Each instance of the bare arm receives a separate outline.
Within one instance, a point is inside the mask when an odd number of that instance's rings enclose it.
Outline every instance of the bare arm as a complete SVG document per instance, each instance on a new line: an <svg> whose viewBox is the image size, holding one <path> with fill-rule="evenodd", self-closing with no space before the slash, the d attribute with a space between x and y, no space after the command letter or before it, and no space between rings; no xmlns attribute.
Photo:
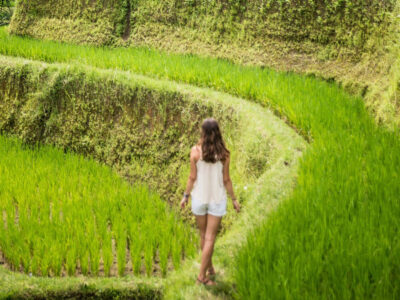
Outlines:
<svg viewBox="0 0 400 300"><path fill-rule="evenodd" d="M185 195L189 195L192 189L197 177L197 170L196 163L199 158L199 154L197 149L194 146L191 151L190 158L190 172L185 191ZM184 197L181 202L180 205L183 209L188 201L188 198Z"/></svg>
<svg viewBox="0 0 400 300"><path fill-rule="evenodd" d="M238 202L237 201L235 194L234 194L232 182L229 174L230 158L229 156L228 156L224 163L223 170L223 182L227 192L231 198L232 200L233 205L236 211L239 212L240 210L240 206Z"/></svg>

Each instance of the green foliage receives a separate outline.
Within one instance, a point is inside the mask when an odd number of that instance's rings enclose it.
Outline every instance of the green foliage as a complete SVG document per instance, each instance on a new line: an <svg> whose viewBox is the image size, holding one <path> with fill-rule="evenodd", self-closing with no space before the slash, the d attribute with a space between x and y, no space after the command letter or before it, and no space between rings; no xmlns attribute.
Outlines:
<svg viewBox="0 0 400 300"><path fill-rule="evenodd" d="M14 11L14 7L10 5L13 3L8 2L3 5L0 5L0 26L6 25L9 24L12 17Z"/></svg>
<svg viewBox="0 0 400 300"><path fill-rule="evenodd" d="M135 13L136 23L135 28L151 28L150 24L159 23L170 26L178 25L194 29L212 38L214 42L224 43L224 39L231 41L241 40L246 45L256 42L262 43L268 40L284 40L290 42L311 42L323 45L333 45L339 48L344 47L350 48L357 53L375 49L367 49L366 44L371 37L380 34L385 34L388 18L394 7L396 0L374 1L335 0L337 1L325 0L302 1L294 0L285 1L277 0L264 0L246 1L238 0L220 1L216 0L208 1L193 1L171 0L166 1L148 0L140 2Z"/></svg>
<svg viewBox="0 0 400 300"><path fill-rule="evenodd" d="M116 50L96 49L91 56L85 54L86 48L67 47L77 55L68 57L51 47L38 50L40 45L51 44L28 42L27 54L53 61L58 59L65 61L81 56L82 62L98 66L120 68L204 86L238 95L267 105L293 125L301 134L313 143L302 160L295 190L293 194L254 236L238 257L236 278L239 295L243 298L262 295L272 298L303 296L319 298L330 294L340 298L354 297L366 298L371 297L386 298L397 295L399 252L397 235L393 228L399 228L399 183L400 148L398 135L377 126L365 109L362 99L350 96L335 85L310 77L277 72L264 68L238 66L226 61L190 56L181 56L140 49L120 49ZM117 53L125 53L126 57L139 57L125 64L116 60L106 61ZM17 48L11 48L10 53L22 53Z"/></svg>
<svg viewBox="0 0 400 300"><path fill-rule="evenodd" d="M11 27L11 31L20 34L29 34L35 36L45 36L57 39L66 40L62 35L56 36L50 32L44 33L39 32L45 30L45 23L50 24L53 19L69 19L71 29L82 20L87 27L90 22L110 24L111 30L107 33L111 36L121 36L128 34L130 29L134 31L140 27L144 27L151 23L157 23L194 28L218 39L241 40L247 43L257 40L270 39L293 41L309 41L324 45L329 44L353 49L357 51L375 50L366 48L367 41L374 35L384 34L388 20L387 16L394 8L396 0L375 0L367 2L360 0L314 0L310 1L288 0L256 0L252 1L234 0L223 1L217 0L208 1L192 0L169 0L165 1L153 0L114 0L85 2L87 1L72 1L39 0L35 1L19 1L17 15ZM50 29L54 31L65 31L67 27ZM93 43L105 42L103 38ZM79 37L76 41L83 41ZM73 37L67 39L73 41Z"/></svg>
<svg viewBox="0 0 400 300"><path fill-rule="evenodd" d="M187 226L179 226L182 220L177 218L171 219L172 212L158 196L142 186L131 186L105 166L83 158L47 146L27 148L17 140L0 136L0 152L1 156L0 171L1 200L0 209L9 222L1 226L4 233L0 242L2 253L15 270L19 270L22 261L25 272L32 272L36 275L46 276L60 274L63 269L70 276L77 274L77 266L83 276L98 274L98 261L89 270L89 257L98 259L98 255L90 255L89 244L92 240L104 240L109 246L107 250L103 246L103 256L105 275L110 275L110 265L115 255L117 259L118 273L121 277L125 274L128 230L126 223L139 229L130 233L137 236L144 248L145 253L151 253L146 259L146 267L153 264L153 250L174 237L185 236L189 230L191 238L195 239L194 232ZM108 234L107 223L112 226L112 235ZM27 262L30 260L35 261L32 270ZM154 236L162 228L166 234ZM111 247L112 239L116 244L115 252ZM137 225L147 223L153 225L145 227ZM148 275L153 274L153 269L148 269ZM183 237L173 241L183 242ZM58 250L63 247L67 250L64 252Z"/></svg>
<svg viewBox="0 0 400 300"><path fill-rule="evenodd" d="M137 0L121 0L119 5L120 7L118 18L116 22L116 35L125 39L129 37L132 25L136 22L133 16L133 11L135 11L137 7Z"/></svg>
<svg viewBox="0 0 400 300"><path fill-rule="evenodd" d="M1 9L2 8L4 7L11 8L9 7L14 7L15 5L14 1L8 0L2 0L0 4Z"/></svg>
<svg viewBox="0 0 400 300"><path fill-rule="evenodd" d="M267 69L237 66L228 62L190 56L167 55L153 51L96 49L97 57L87 55L80 58L82 63L105 67L113 67L214 88L254 100L269 106L295 126L303 136L314 142L302 161L297 186L294 193L250 240L238 258L238 270L236 274L239 295L243 297L254 297L279 298L301 296L308 298L334 297L341 298L397 298L399 250L396 230L399 226L398 188L400 148L398 134L377 127L366 111L361 99L349 96L336 86L311 77L280 73ZM29 43L27 54L50 61L79 59L78 55L68 57L64 54L56 53L52 47L32 53L33 43ZM126 57L134 57L132 53L146 53L152 60L132 60L128 65L116 60L107 62L107 54L126 52ZM23 50L13 49L9 53L21 53ZM86 49L74 53L85 54Z"/></svg>
<svg viewBox="0 0 400 300"><path fill-rule="evenodd" d="M176 0L159 1L155 0L120 0L96 1L87 3L83 1L73 2L64 0L62 4L53 0L41 1L21 1L18 8L21 12L20 17L13 22L12 31L18 33L31 32L38 19L67 18L73 20L83 19L92 22L109 22L114 29L110 33L122 37L128 25L134 30L149 23L160 23L172 26L178 25L205 31L211 36L216 34L222 38L239 39L247 42L257 39L282 39L290 41L303 41L307 40L321 44L331 44L361 50L365 50L366 43L372 35L383 33L387 24L387 16L394 8L396 0L376 0L367 2L359 0L320 0L306 1L292 0L288 1L274 0L260 0L248 1L238 0L220 1L216 0L208 1L192 0L188 1ZM33 23L22 25L26 20L31 18ZM129 23L132 16L135 21Z"/></svg>
<svg viewBox="0 0 400 300"><path fill-rule="evenodd" d="M32 1L20 0L10 26L11 31L15 32L22 35L34 35L35 30L39 37L45 37L57 40L72 41L83 43L88 43L98 45L112 44L116 25L115 21L117 18L118 11L114 9L120 0L110 1L89 1L83 0L70 2L53 0L49 1Z"/></svg>

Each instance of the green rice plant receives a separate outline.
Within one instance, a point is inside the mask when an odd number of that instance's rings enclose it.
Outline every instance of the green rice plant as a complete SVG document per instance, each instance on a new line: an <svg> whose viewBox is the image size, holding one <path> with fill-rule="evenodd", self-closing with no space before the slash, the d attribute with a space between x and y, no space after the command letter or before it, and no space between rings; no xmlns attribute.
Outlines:
<svg viewBox="0 0 400 300"><path fill-rule="evenodd" d="M167 242L165 240L161 242L158 250L159 256L160 265L162 274L162 276L165 276L167 272L168 264L168 259L170 251L170 248Z"/></svg>
<svg viewBox="0 0 400 300"><path fill-rule="evenodd" d="M44 276L49 276L50 260L48 255L44 255L42 259L41 260L40 264L41 270L41 275Z"/></svg>
<svg viewBox="0 0 400 300"><path fill-rule="evenodd" d="M105 166L99 164L92 159L64 152L48 146L25 147L20 141L0 135L0 156L5 159L0 160L0 173L8 175L1 178L1 184L8 190L0 195L5 200L1 202L7 217L5 229L0 235L0 243L2 251L13 268L18 269L21 264L25 271L44 276L52 275L60 276L64 267L70 277L76 275L78 265L83 275L99 275L100 249L101 249L105 275L109 277L115 254L117 259L118 275L124 276L128 246L127 240L134 241L129 246L134 271L140 274L142 253L145 253L145 262L147 273L151 274L159 239L169 238L156 233L164 227L176 228L177 231L184 231L186 226L179 226L179 221L169 216L173 213L159 197L144 186L131 186ZM117 246L113 254L114 241ZM25 176L17 176L23 171ZM178 223L168 224L172 220Z"/></svg>
<svg viewBox="0 0 400 300"><path fill-rule="evenodd" d="M185 257L191 257L195 255L197 249L196 246L197 242L196 240L192 238L192 236L191 232L187 231L184 231L183 242L182 241L183 248L183 252Z"/></svg>
<svg viewBox="0 0 400 300"><path fill-rule="evenodd" d="M172 241L171 252L172 260L174 268L177 269L179 268L181 259L182 257L182 246L177 244L178 240L175 236Z"/></svg>
<svg viewBox="0 0 400 300"><path fill-rule="evenodd" d="M13 204L9 204L9 206L7 208L6 213L7 225L7 229L12 230L14 228L15 222L15 206Z"/></svg>
<svg viewBox="0 0 400 300"><path fill-rule="evenodd" d="M133 272L136 274L139 274L141 269L142 263L142 250L141 235L139 231L139 225L137 224L132 224L130 228L129 242L130 256L132 263Z"/></svg>
<svg viewBox="0 0 400 300"><path fill-rule="evenodd" d="M94 238L91 242L90 247L90 269L91 275L98 276L99 272L100 256L100 244L98 240L99 239Z"/></svg>
<svg viewBox="0 0 400 300"><path fill-rule="evenodd" d="M52 272L54 276L61 276L62 270L63 261L64 261L63 257L63 253L58 247L58 245L52 245L50 248L50 253L52 253L51 261L50 263Z"/></svg>
<svg viewBox="0 0 400 300"><path fill-rule="evenodd" d="M14 248L13 254L8 258L8 260L11 264L12 268L12 270L17 271L19 271L20 264L20 260L21 254L19 250Z"/></svg>
<svg viewBox="0 0 400 300"><path fill-rule="evenodd" d="M110 272L113 260L112 245L112 240L111 233L108 232L104 238L103 237L102 246L102 255L104 267L104 273L106 276L110 276Z"/></svg>
<svg viewBox="0 0 400 300"><path fill-rule="evenodd" d="M149 276L152 274L153 270L153 269L154 249L153 249L152 245L150 245L145 248L144 257L144 261L146 269L146 273L148 277Z"/></svg>
<svg viewBox="0 0 400 300"><path fill-rule="evenodd" d="M118 272L119 276L123 276L125 272L126 263L126 259L127 241L126 232L121 232L118 237L117 244L117 256Z"/></svg>
<svg viewBox="0 0 400 300"><path fill-rule="evenodd" d="M40 257L38 256L33 256L31 262L31 270L32 274L36 275L40 275Z"/></svg>
<svg viewBox="0 0 400 300"><path fill-rule="evenodd" d="M31 261L30 252L26 249L22 252L23 254L22 258L21 260L24 271L24 272L28 274L31 270L31 265L32 265Z"/></svg>
<svg viewBox="0 0 400 300"><path fill-rule="evenodd" d="M66 269L69 276L74 276L76 271L76 254L73 247L70 247L68 251L66 257Z"/></svg>
<svg viewBox="0 0 400 300"><path fill-rule="evenodd" d="M88 250L87 250L83 252L83 254L80 259L80 265L82 274L86 276L87 274L88 276L89 268L89 254Z"/></svg>

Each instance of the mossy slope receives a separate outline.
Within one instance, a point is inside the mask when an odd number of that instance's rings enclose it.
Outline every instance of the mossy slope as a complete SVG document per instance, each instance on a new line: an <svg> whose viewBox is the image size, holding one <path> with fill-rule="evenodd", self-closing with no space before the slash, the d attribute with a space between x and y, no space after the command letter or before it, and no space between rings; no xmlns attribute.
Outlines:
<svg viewBox="0 0 400 300"><path fill-rule="evenodd" d="M192 101L180 93L160 88L153 88L120 74L80 69L76 67L58 66L22 61L2 57L0 69L1 94L0 109L0 130L17 136L28 143L46 143L90 156L115 168L132 181L143 181L159 191L164 198L169 199L174 195L178 188L182 162L188 157L190 146L196 142L199 124L206 116L213 115L220 120L223 126L228 122L234 124L229 107L223 108L219 105Z"/></svg>

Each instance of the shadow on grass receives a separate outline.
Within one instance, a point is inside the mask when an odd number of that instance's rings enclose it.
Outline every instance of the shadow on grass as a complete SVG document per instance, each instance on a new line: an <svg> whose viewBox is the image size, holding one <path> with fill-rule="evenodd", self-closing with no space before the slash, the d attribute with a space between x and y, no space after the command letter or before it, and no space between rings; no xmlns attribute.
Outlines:
<svg viewBox="0 0 400 300"><path fill-rule="evenodd" d="M204 286L210 293L219 298L226 299L232 299L233 297L234 290L234 286L229 282L221 280L217 278L210 278L216 282L216 285L212 286Z"/></svg>

